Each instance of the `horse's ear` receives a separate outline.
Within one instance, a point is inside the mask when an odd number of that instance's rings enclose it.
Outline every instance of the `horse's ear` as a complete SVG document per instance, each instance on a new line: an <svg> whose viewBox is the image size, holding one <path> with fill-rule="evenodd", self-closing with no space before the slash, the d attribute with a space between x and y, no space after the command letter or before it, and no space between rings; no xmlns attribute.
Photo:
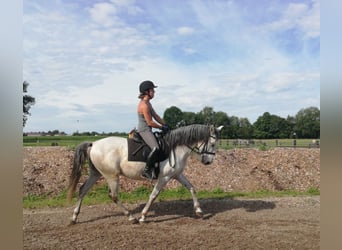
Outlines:
<svg viewBox="0 0 342 250"><path fill-rule="evenodd" d="M221 131L224 126L222 125L216 128L216 129L219 133Z"/></svg>

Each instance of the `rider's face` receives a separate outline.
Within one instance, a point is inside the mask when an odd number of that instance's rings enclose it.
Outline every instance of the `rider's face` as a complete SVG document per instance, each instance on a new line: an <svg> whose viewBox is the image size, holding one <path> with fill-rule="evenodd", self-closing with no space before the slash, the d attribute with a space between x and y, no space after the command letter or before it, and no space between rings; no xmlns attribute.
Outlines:
<svg viewBox="0 0 342 250"><path fill-rule="evenodd" d="M155 97L154 96L155 90L154 89L150 89L149 92L150 99L151 98Z"/></svg>

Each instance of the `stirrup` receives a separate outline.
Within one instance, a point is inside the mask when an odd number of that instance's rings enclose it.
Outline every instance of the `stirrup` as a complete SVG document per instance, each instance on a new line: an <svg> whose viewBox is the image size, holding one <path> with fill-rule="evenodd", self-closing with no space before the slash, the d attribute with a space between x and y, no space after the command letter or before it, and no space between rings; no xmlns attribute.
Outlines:
<svg viewBox="0 0 342 250"><path fill-rule="evenodd" d="M144 172L141 174L142 177L148 180L152 180L153 178L153 174L152 173Z"/></svg>
<svg viewBox="0 0 342 250"><path fill-rule="evenodd" d="M155 171L152 170L151 172L143 172L141 175L141 177L145 178L150 181L155 180L153 179L158 179L156 175L155 176Z"/></svg>

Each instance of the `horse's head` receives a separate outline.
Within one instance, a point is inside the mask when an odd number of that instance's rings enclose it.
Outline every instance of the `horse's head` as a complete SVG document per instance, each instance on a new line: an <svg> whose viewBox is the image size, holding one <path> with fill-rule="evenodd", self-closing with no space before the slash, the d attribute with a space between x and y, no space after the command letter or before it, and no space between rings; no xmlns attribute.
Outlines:
<svg viewBox="0 0 342 250"><path fill-rule="evenodd" d="M214 126L210 126L210 133L208 141L204 143L202 143L198 146L200 154L201 154L201 161L204 165L208 165L212 163L215 155L216 153L216 148L217 142L219 138L219 133L223 127L223 126L216 128Z"/></svg>
<svg viewBox="0 0 342 250"><path fill-rule="evenodd" d="M219 138L219 133L223 126L216 128L211 125L192 124L187 126L178 128L165 135L165 139L167 142L171 150L179 146L183 146L185 150L190 150L191 154L193 152L201 156L201 162L206 165L211 164L214 158L216 151L216 145Z"/></svg>

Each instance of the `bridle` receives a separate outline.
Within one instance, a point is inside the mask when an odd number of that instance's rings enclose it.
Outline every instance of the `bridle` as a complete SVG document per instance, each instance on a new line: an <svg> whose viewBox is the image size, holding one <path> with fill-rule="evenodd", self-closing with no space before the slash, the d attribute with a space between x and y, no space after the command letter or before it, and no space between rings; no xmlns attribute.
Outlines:
<svg viewBox="0 0 342 250"><path fill-rule="evenodd" d="M208 151L208 147L209 139L206 143L204 142L201 143L200 146L190 147L192 146L187 145L187 147L191 149L191 152L193 152L199 155L207 154L212 155L217 155L215 154L217 153ZM214 138L215 140L218 138L214 137L216 136L210 135L210 138ZM202 150L199 149L202 147Z"/></svg>

